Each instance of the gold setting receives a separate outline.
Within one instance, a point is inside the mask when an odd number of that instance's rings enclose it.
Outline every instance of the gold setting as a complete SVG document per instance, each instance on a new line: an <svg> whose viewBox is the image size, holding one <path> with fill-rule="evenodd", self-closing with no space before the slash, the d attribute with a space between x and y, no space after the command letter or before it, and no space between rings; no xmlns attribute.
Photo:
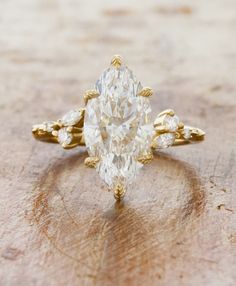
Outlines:
<svg viewBox="0 0 236 286"><path fill-rule="evenodd" d="M96 168L97 165L100 160L98 157L87 157L84 162L85 166L91 168Z"/></svg>
<svg viewBox="0 0 236 286"><path fill-rule="evenodd" d="M138 94L139 96L148 97L152 96L153 95L153 91L150 87L146 87L142 89Z"/></svg>
<svg viewBox="0 0 236 286"><path fill-rule="evenodd" d="M80 112L80 116L74 124L66 124L60 119L56 121L44 122L42 124L34 125L32 128L32 133L35 139L41 141L51 143L60 143L63 148L66 149L71 149L80 146L84 146L85 144L83 133L85 111L85 107L78 110ZM153 159L153 151L160 148L159 147L155 140L160 136L170 134L175 139L170 146L178 146L187 144L200 142L204 140L205 132L197 127L185 126L183 122L178 122L176 128L172 129L165 124L166 116L173 118L176 116L174 110L170 109L167 109L158 114L153 124L155 134L154 134L151 146L151 151L141 155L135 160L143 164L149 164ZM119 201L124 197L126 190L122 183L118 183L114 188L114 196L117 201ZM92 168L96 168L100 160L98 157L87 157L84 162L85 166ZM95 90L89 90L85 92L84 99L86 105L88 101L101 95ZM116 54L111 61L111 65L116 68L120 68L122 64L122 58ZM138 96L149 97L153 94L153 90L148 87L144 87L138 94ZM63 131L66 134L68 141L60 142L60 135ZM188 134L186 136L186 129Z"/></svg>
<svg viewBox="0 0 236 286"><path fill-rule="evenodd" d="M174 142L170 145L173 146L178 146L187 144L192 143L196 143L204 140L205 135L204 131L198 128L186 125L184 125L184 123L180 121L177 126L176 130L170 130L164 123L166 116L170 116L173 117L176 115L173 109L167 109L160 113L159 113L154 122L154 125L155 135L153 139L152 145L152 149L157 149L158 145L156 144L155 139L156 138L161 135L166 134L174 134L175 138ZM189 134L188 134L187 138L185 132L187 130Z"/></svg>
<svg viewBox="0 0 236 286"><path fill-rule="evenodd" d="M118 201L120 201L124 198L126 191L125 187L120 183L119 183L115 186L114 191L114 198Z"/></svg>
<svg viewBox="0 0 236 286"><path fill-rule="evenodd" d="M122 64L122 59L120 55L115 55L112 59L111 61L111 65L115 67L116 68L120 68L120 67Z"/></svg>
<svg viewBox="0 0 236 286"><path fill-rule="evenodd" d="M139 157L138 157L137 161L143 164L143 165L151 163L153 159L153 153L151 152L147 153L149 154L145 154Z"/></svg>
<svg viewBox="0 0 236 286"><path fill-rule="evenodd" d="M88 101L99 96L100 94L95 90L90 90L86 91L86 92L84 96L85 105L86 105Z"/></svg>

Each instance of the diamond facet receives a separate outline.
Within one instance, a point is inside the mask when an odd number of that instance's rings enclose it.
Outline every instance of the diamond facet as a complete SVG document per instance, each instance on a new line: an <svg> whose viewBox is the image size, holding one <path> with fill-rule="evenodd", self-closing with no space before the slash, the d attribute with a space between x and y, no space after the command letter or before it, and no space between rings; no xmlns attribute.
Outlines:
<svg viewBox="0 0 236 286"><path fill-rule="evenodd" d="M189 128L185 127L184 126L183 135L186 140L187 140L191 138L191 130Z"/></svg>
<svg viewBox="0 0 236 286"><path fill-rule="evenodd" d="M155 145L156 143L157 148L167 148L173 144L175 140L175 134L171 133L164 133L166 134L162 134L158 136L154 139Z"/></svg>
<svg viewBox="0 0 236 286"><path fill-rule="evenodd" d="M125 66L121 65L120 67L116 67L112 66L105 70L96 84L96 89L101 96L89 100L86 107L84 126L84 132L85 142L90 156L99 158L100 160L97 166L97 170L101 178L112 188L120 183L126 186L134 179L139 170L143 165L136 160L139 156L150 152L150 146L152 138L153 127L150 121L150 114L151 110L148 98L137 96L141 88L141 84L137 81L132 72Z"/></svg>
<svg viewBox="0 0 236 286"><path fill-rule="evenodd" d="M79 110L71 110L62 117L61 122L64 126L70 126L75 124L78 123L81 118L81 111Z"/></svg>
<svg viewBox="0 0 236 286"><path fill-rule="evenodd" d="M177 130L178 129L178 125L180 121L179 119L175 114L174 116L166 115L164 119L164 125L170 130L168 131L173 131L173 132Z"/></svg>

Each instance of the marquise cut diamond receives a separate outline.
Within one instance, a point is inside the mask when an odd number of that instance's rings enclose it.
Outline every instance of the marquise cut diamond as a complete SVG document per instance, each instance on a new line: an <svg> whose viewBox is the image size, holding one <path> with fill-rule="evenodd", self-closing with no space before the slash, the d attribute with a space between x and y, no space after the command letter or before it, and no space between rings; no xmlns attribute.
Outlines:
<svg viewBox="0 0 236 286"><path fill-rule="evenodd" d="M150 119L150 114L151 110L148 98L137 95L142 88L140 83L136 79L132 72L125 66L121 65L119 68L112 66L103 72L96 84L96 89L101 96L89 100L86 108L84 126L84 132L85 142L90 156L101 159L97 165L97 170L101 178L107 183L110 188L114 187L117 183L126 186L134 179L142 165L137 159L139 156L149 152L153 134L153 128Z"/></svg>
<svg viewBox="0 0 236 286"><path fill-rule="evenodd" d="M164 124L169 130L170 131L174 132L175 131L178 129L178 125L180 121L178 116L174 115L175 116L166 115L164 119Z"/></svg>
<svg viewBox="0 0 236 286"><path fill-rule="evenodd" d="M166 134L162 134L156 137L154 140L155 143L157 148L167 148L173 144L175 140L175 134L173 133L164 133Z"/></svg>
<svg viewBox="0 0 236 286"><path fill-rule="evenodd" d="M81 118L81 111L79 110L71 110L62 117L61 122L64 126L70 126L75 124L78 123Z"/></svg>
<svg viewBox="0 0 236 286"><path fill-rule="evenodd" d="M185 127L183 133L184 138L187 140L189 140L191 137L191 130L189 128Z"/></svg>

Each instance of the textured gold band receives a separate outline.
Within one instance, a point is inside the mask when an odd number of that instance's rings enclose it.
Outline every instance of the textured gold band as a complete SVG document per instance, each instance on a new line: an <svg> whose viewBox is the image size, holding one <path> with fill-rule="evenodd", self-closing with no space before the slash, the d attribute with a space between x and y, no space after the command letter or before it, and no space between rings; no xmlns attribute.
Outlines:
<svg viewBox="0 0 236 286"><path fill-rule="evenodd" d="M204 140L205 132L198 128L190 126L186 126L181 122L176 123L178 127L172 128L168 124L168 120L174 120L176 116L173 110L168 109L160 113L156 118L154 122L154 128L155 132L153 136L152 149L159 149L168 147L173 146L178 146L192 143L196 143L200 142ZM77 109L79 116L76 123L69 125L69 122L65 122L65 120L61 120L45 122L41 124L34 125L32 129L32 133L35 139L41 141L49 143L57 143L61 144L64 149L69 149L85 145L83 133L83 129L85 109ZM60 139L63 135L64 132L64 136L69 134L70 142L68 140L68 144L62 143ZM165 141L165 144L162 142Z"/></svg>
<svg viewBox="0 0 236 286"><path fill-rule="evenodd" d="M119 200L124 197L127 185L126 180L131 180L138 171L142 164L149 164L153 159L153 151L165 148L203 141L205 133L201 129L184 125L172 109L168 109L158 114L154 122L151 124L150 117L151 110L149 99L153 94L153 90L149 87L142 87L140 83L135 80L132 71L128 67L123 64L121 56L115 55L111 62L111 67L103 72L96 85L96 89L86 91L84 95L85 108L76 109L69 112L60 119L56 121L48 122L33 126L32 132L35 139L46 142L54 143L58 143L65 149L69 149L85 145L85 138L89 155L84 162L87 167L96 168L101 177L114 192L115 200ZM123 158L117 160L109 161L114 155ZM119 155L122 150L124 151L123 157ZM109 130L111 126L115 126L113 130ZM121 110L117 113L117 107ZM107 159L104 152L108 154ZM116 100L121 97L121 101ZM114 109L114 102L116 106Z"/></svg>

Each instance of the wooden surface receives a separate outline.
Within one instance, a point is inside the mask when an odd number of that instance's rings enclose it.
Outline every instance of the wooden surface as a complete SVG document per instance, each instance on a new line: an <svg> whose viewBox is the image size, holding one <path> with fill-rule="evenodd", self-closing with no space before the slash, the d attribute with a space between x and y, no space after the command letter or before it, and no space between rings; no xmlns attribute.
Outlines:
<svg viewBox="0 0 236 286"><path fill-rule="evenodd" d="M0 285L47 285L51 286L72 285L124 286L189 285L225 286L236 285L236 208L235 181L236 111L236 4L234 0L188 1L140 1L30 0L0 0L0 143L1 158L0 167ZM94 170L87 169L82 165L86 154L84 148L65 152L58 146L35 142L31 137L31 124L48 119L56 119L74 107L82 105L82 95L85 90L92 87L99 75L108 64L112 55L117 53L122 55L144 85L152 86L156 90L151 102L155 114L166 108L174 108L184 122L203 128L207 133L206 141L200 144L170 149L156 155L153 163L145 167L123 204L115 205L112 194L107 192Z"/></svg>

